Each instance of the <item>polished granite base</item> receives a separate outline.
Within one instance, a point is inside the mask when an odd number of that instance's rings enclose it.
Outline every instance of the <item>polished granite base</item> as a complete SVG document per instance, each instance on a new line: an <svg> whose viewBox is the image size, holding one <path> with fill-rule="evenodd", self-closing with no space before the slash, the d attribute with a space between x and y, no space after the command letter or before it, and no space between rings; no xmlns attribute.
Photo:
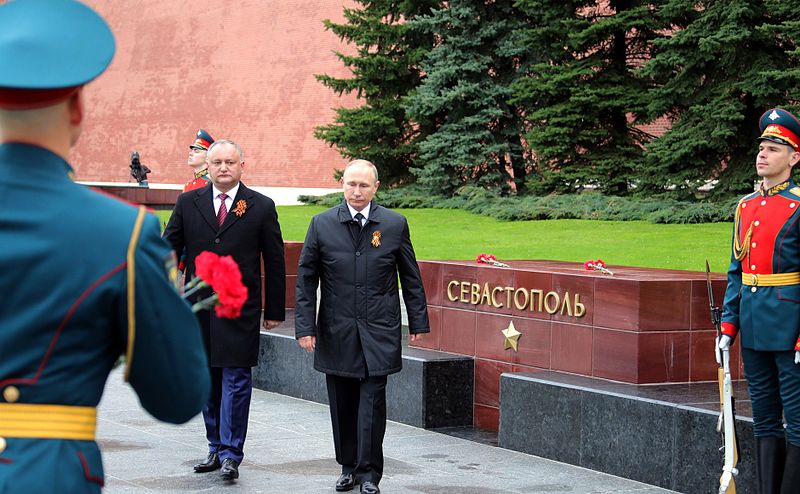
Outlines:
<svg viewBox="0 0 800 494"><path fill-rule="evenodd" d="M719 408L717 383L651 385L632 385L548 371L533 373L509 373L501 375L500 394L499 446L655 485L688 494L716 492L723 462L721 438L716 429ZM740 450L736 487L739 494L755 493L754 478L752 420L745 382L735 382L734 392L737 397L737 428Z"/></svg>
<svg viewBox="0 0 800 494"><path fill-rule="evenodd" d="M474 363L472 358L440 352L411 348L403 346L403 371L389 376L387 387L387 419L417 427L428 428L472 426L473 420ZM327 403L327 394L324 374L313 369L313 356L300 348L294 337L292 316L290 312L285 323L273 331L262 332L258 366L253 369L253 383L256 388L321 403Z"/></svg>

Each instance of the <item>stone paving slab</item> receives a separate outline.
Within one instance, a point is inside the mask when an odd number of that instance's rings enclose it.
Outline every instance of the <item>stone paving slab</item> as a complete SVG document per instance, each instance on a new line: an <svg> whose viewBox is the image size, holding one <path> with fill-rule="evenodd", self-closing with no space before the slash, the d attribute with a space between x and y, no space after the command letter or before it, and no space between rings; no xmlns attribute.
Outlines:
<svg viewBox="0 0 800 494"><path fill-rule="evenodd" d="M103 451L106 480L105 492L111 494L151 492L184 493L335 493L333 485L340 471L335 461L327 406L260 390L253 390L248 437L239 481L229 484L218 479L218 472L195 474L191 467L206 456L206 444L201 416L181 426L159 423L144 412L131 388L123 383L121 370L116 370L110 377L99 409L98 441ZM389 494L518 494L559 493L585 494L602 493L666 494L672 491L609 475L432 431L389 421L384 445L385 473L380 485L382 492Z"/></svg>

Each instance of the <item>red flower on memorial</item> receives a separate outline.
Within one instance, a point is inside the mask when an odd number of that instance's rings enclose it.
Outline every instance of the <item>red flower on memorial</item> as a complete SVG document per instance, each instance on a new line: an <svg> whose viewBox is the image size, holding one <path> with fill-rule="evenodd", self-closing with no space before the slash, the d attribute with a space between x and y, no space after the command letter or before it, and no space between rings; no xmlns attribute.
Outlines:
<svg viewBox="0 0 800 494"><path fill-rule="evenodd" d="M238 318L246 301L248 292L247 287L243 285L241 274L238 266L231 256L219 256L211 252L204 251L195 258L195 271L196 277L186 285L187 291L184 295L184 299L201 288L210 287L215 293L211 296L194 304L191 309L196 312L214 307L218 318Z"/></svg>
<svg viewBox="0 0 800 494"><path fill-rule="evenodd" d="M488 264L499 267L509 267L509 265L498 261L496 257L492 254L481 253L476 257L476 262Z"/></svg>
<svg viewBox="0 0 800 494"><path fill-rule="evenodd" d="M601 272L605 274L612 275L613 277L613 273L605 267L605 263L600 259L595 260L588 260L584 262L584 270L596 270Z"/></svg>

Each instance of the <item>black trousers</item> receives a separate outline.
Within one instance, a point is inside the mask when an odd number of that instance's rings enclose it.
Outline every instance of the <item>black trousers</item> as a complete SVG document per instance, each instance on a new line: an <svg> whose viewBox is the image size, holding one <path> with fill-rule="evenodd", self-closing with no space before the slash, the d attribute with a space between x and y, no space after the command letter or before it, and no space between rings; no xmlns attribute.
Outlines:
<svg viewBox="0 0 800 494"><path fill-rule="evenodd" d="M369 481L378 484L382 476L384 461L382 447L386 426L386 399L385 395L387 376L370 376L362 379L344 377L326 374L326 378L336 457L337 462L342 466L342 473L354 473L358 483Z"/></svg>

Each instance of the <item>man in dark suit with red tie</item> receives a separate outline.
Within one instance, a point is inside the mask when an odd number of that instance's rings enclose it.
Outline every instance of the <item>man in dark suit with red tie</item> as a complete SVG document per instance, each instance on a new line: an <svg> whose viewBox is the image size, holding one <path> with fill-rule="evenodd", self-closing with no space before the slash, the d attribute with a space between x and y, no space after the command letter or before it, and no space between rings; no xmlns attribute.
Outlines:
<svg viewBox="0 0 800 494"><path fill-rule="evenodd" d="M239 266L244 284L248 290L248 298L238 319L218 318L213 310L198 313L210 366L212 386L211 396L203 412L209 448L208 458L193 468L200 473L221 469L220 475L223 480L232 480L239 477L238 467L243 457L243 447L247 430L252 383L251 367L257 365L260 336L261 311L263 302L265 329L272 329L285 319L285 273L283 243L275 205L271 199L246 187L240 180L245 167L240 145L228 140L217 140L210 146L207 157L211 186L180 194L164 235L178 253L186 249L187 257L186 281L193 279L195 268L195 258L203 251L232 256ZM262 260L264 268L264 295L262 300L261 290ZM200 291L196 299L206 298L210 293Z"/></svg>

